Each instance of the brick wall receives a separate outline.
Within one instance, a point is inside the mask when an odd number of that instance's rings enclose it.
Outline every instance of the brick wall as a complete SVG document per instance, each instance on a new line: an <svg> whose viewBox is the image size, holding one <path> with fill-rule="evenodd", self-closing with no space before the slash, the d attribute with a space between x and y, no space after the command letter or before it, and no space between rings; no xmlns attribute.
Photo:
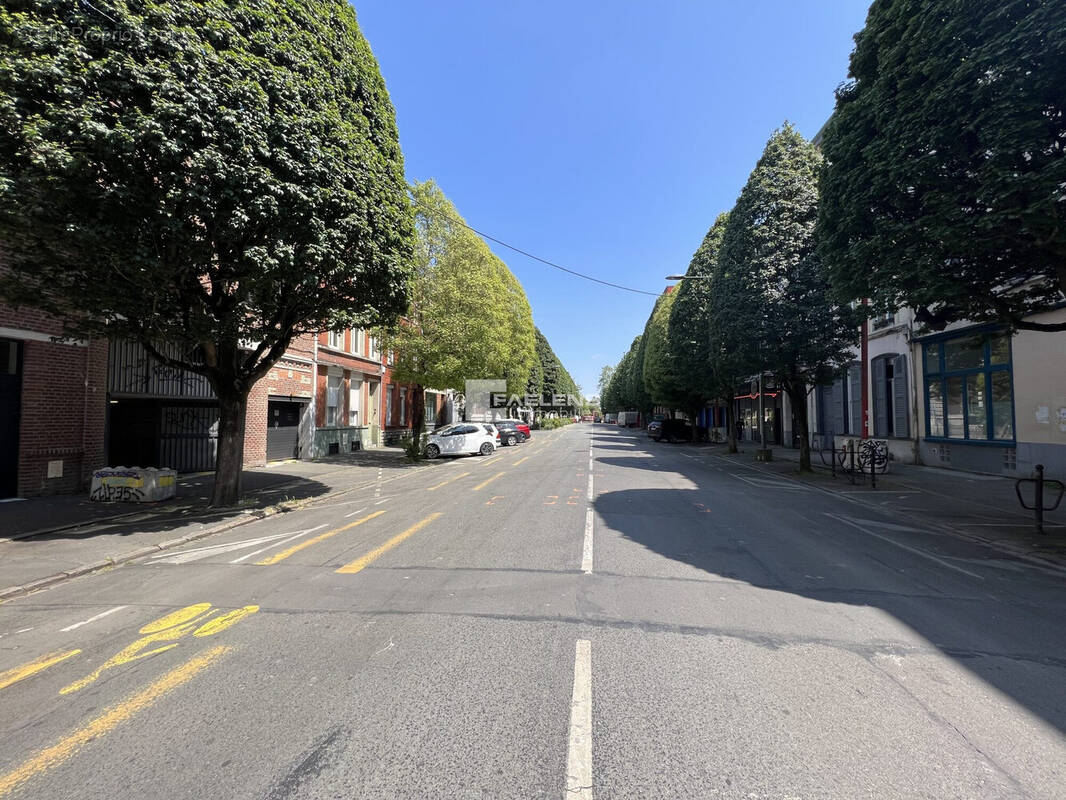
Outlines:
<svg viewBox="0 0 1066 800"><path fill-rule="evenodd" d="M266 441L267 419L268 384L265 378L257 382L249 393L246 407L245 420L244 467L264 466L266 462Z"/></svg>
<svg viewBox="0 0 1066 800"><path fill-rule="evenodd" d="M52 336L62 332L58 321L39 311L0 305L0 327L11 329L2 335L21 341L23 348L22 386L19 431L18 490L20 496L34 496L83 491L87 489L92 471L104 466L104 438L107 401L107 343L103 339L79 343L56 343L40 339L41 334ZM57 474L48 478L49 463Z"/></svg>

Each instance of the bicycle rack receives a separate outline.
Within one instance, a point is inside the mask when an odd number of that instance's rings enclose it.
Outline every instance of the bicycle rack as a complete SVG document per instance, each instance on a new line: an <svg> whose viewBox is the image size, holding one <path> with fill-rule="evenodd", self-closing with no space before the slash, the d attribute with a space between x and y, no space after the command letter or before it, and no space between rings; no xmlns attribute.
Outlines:
<svg viewBox="0 0 1066 800"><path fill-rule="evenodd" d="M852 484L856 484L856 475L864 482L869 478L871 487L876 490L877 472L884 473L888 471L888 453L887 444L884 440L862 439L856 444L856 440L849 440L839 449L820 449L819 454L824 466L830 466L834 477L838 470L848 476ZM831 454L830 462L826 463L826 453Z"/></svg>
<svg viewBox="0 0 1066 800"><path fill-rule="evenodd" d="M1034 511L1036 529L1038 534L1045 534L1043 523L1043 516L1045 511L1053 511L1057 509L1066 491L1066 485L1061 481L1054 479L1044 479L1044 465L1038 464L1035 468L1036 477L1017 479L1015 483L1016 494L1022 507L1027 510ZM1021 492L1022 484L1034 484L1034 500L1032 505L1027 504ZM1054 501L1050 506L1044 503L1045 492L1047 488L1058 491Z"/></svg>

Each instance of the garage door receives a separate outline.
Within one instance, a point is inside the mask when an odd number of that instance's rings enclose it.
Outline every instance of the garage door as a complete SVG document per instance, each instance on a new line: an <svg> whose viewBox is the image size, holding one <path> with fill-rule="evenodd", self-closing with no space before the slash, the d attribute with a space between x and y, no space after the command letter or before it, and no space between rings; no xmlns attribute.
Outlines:
<svg viewBox="0 0 1066 800"><path fill-rule="evenodd" d="M267 461L299 458L299 426L305 404L299 402L270 400L268 404L268 420L266 450Z"/></svg>

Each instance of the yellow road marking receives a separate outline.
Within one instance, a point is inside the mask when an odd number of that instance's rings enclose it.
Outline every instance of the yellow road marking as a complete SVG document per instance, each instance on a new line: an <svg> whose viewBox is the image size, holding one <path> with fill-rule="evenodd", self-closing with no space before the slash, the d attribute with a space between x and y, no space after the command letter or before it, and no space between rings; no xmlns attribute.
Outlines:
<svg viewBox="0 0 1066 800"><path fill-rule="evenodd" d="M436 512L390 539L382 545L363 556L337 569L336 573L351 574L359 572L383 554L408 538L431 522L442 516L442 512Z"/></svg>
<svg viewBox="0 0 1066 800"><path fill-rule="evenodd" d="M69 651L46 654L24 665L0 673L0 689L5 688L49 667L81 653L79 649Z"/></svg>
<svg viewBox="0 0 1066 800"><path fill-rule="evenodd" d="M147 634L124 648L83 678L62 688L60 694L65 695L78 691L96 680L107 670L168 651L178 646L178 640L190 633L196 637L210 636L222 632L246 617L257 612L260 606L252 605L229 611L216 617L218 609L211 610L211 603L200 603L180 609L142 627L139 632ZM166 645L149 650L144 649L157 642L171 642Z"/></svg>
<svg viewBox="0 0 1066 800"><path fill-rule="evenodd" d="M148 707L165 694L187 682L232 648L220 646L211 649L172 670L145 689L111 708L84 726L76 730L55 744L41 751L10 772L0 777L0 797L5 797L30 779L55 767L67 760L89 742L108 733L140 711Z"/></svg>
<svg viewBox="0 0 1066 800"><path fill-rule="evenodd" d="M370 520L385 513L385 510L379 510L341 527L334 529L302 542L256 563L263 566L275 564L306 548Z"/></svg>
<svg viewBox="0 0 1066 800"><path fill-rule="evenodd" d="M471 489L476 491L481 489L493 481L506 474L504 470L495 475L479 484Z"/></svg>
<svg viewBox="0 0 1066 800"><path fill-rule="evenodd" d="M470 472L464 472L427 489L427 491L433 491L463 477L467 476L471 474Z"/></svg>
<svg viewBox="0 0 1066 800"><path fill-rule="evenodd" d="M259 611L259 605L248 605L241 608L232 610L220 616L209 620L192 633L193 637L204 637L217 634L231 627L246 617Z"/></svg>
<svg viewBox="0 0 1066 800"><path fill-rule="evenodd" d="M532 456L526 456L513 463L513 466L517 466L519 465L530 458Z"/></svg>
<svg viewBox="0 0 1066 800"><path fill-rule="evenodd" d="M212 615L211 603L202 603L183 608L143 627L140 632L149 632L144 636L131 643L106 661L85 677L60 689L60 694L65 695L78 691L98 679L106 670L165 652L178 646L177 640L191 632L196 625ZM161 647L145 650L148 646L158 642L172 642ZM169 627L162 627L163 623L167 623Z"/></svg>
<svg viewBox="0 0 1066 800"><path fill-rule="evenodd" d="M212 607L211 603L206 602L188 606L173 612L144 626L138 631L142 634L154 634L193 620L201 615Z"/></svg>

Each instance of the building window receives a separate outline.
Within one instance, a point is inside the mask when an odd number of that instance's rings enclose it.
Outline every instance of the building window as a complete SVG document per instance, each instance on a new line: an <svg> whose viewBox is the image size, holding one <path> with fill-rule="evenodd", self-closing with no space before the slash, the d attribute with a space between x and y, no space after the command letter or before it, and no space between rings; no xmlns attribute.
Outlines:
<svg viewBox="0 0 1066 800"><path fill-rule="evenodd" d="M830 390L822 396L829 402L830 410L824 416L827 429L820 432L829 435L862 435L862 410L861 395L862 373L861 364L854 362L847 367L845 374L835 380Z"/></svg>
<svg viewBox="0 0 1066 800"><path fill-rule="evenodd" d="M328 347L336 349L343 349L344 337L344 330L338 331L329 331L328 336Z"/></svg>
<svg viewBox="0 0 1066 800"><path fill-rule="evenodd" d="M1010 338L1003 332L964 333L924 343L923 358L928 437L980 441L1014 442L1012 372Z"/></svg>
<svg viewBox="0 0 1066 800"><path fill-rule="evenodd" d="M328 427L334 427L340 424L341 384L343 379L339 376L329 376L327 379L327 386L325 412L325 425Z"/></svg>
<svg viewBox="0 0 1066 800"><path fill-rule="evenodd" d="M350 346L349 351L356 355L362 355L363 331L360 329L352 329L351 332Z"/></svg>
<svg viewBox="0 0 1066 800"><path fill-rule="evenodd" d="M406 425L406 397L407 391L406 387L399 387L399 425L403 426Z"/></svg>
<svg viewBox="0 0 1066 800"><path fill-rule="evenodd" d="M359 423L359 414L361 403L361 395L362 381L353 378L350 385L349 400L349 426L357 426Z"/></svg>
<svg viewBox="0 0 1066 800"><path fill-rule="evenodd" d="M392 416L392 412L394 388L394 384L388 384L386 388L385 399L385 426L391 425L393 420Z"/></svg>
<svg viewBox="0 0 1066 800"><path fill-rule="evenodd" d="M871 318L872 328L875 331L884 329L893 325L895 321L895 314L892 312L887 312Z"/></svg>
<svg viewBox="0 0 1066 800"><path fill-rule="evenodd" d="M376 336L370 336L368 343L368 357L373 360L378 360L380 353L378 340Z"/></svg>
<svg viewBox="0 0 1066 800"><path fill-rule="evenodd" d="M874 433L875 437L893 437L904 438L908 436L909 427L906 354L889 354L875 357L871 363L873 375L873 411Z"/></svg>

